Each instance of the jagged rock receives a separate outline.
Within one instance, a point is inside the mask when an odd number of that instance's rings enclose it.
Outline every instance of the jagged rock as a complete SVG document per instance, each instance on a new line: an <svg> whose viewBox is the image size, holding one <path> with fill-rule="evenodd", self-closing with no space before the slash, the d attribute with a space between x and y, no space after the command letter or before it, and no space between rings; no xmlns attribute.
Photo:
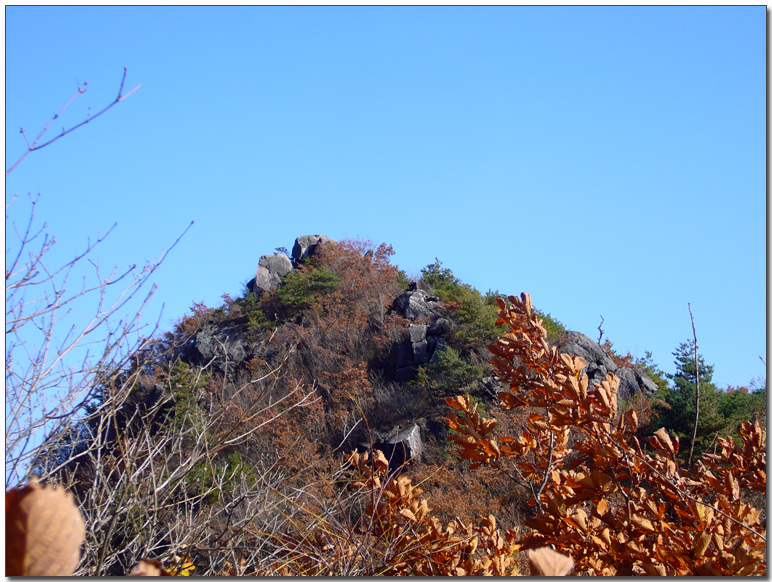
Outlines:
<svg viewBox="0 0 772 582"><path fill-rule="evenodd" d="M382 442L375 443L375 448L380 449L384 454L389 463L390 470L396 470L400 468L408 461L412 459L419 461L423 452L423 445L420 426L414 423L409 427L403 430L398 427L392 432L397 432L392 436L388 437Z"/></svg>
<svg viewBox="0 0 772 582"><path fill-rule="evenodd" d="M395 380L402 383L411 380L415 377L418 366L437 361L438 354L447 344L442 336L446 335L452 328L451 321L443 317L444 311L441 303L437 297L430 296L423 290L416 289L405 292L395 299L393 307L396 311L411 321L421 321L426 323L409 324L407 341L397 349Z"/></svg>
<svg viewBox="0 0 772 582"><path fill-rule="evenodd" d="M441 317L443 313L441 304L438 297L429 296L424 290L417 289L413 291L407 291L395 299L394 304L394 309L411 321L428 320L433 323Z"/></svg>
<svg viewBox="0 0 772 582"><path fill-rule="evenodd" d="M248 284L250 288L250 283L254 293L259 289L265 291L270 291L279 286L283 277L293 269L292 261L283 253L277 253L272 255L263 255L259 261L255 279Z"/></svg>
<svg viewBox="0 0 772 582"><path fill-rule="evenodd" d="M446 319L440 319L431 326L424 324L408 324L408 341L397 348L397 354L395 378L397 382L404 382L414 379L418 366L429 363L437 363L439 359L439 354L447 345L445 338L440 335L450 330L450 322ZM430 330L434 333L428 336ZM439 322L445 322L438 325Z"/></svg>
<svg viewBox="0 0 772 582"><path fill-rule="evenodd" d="M314 254L318 245L331 243L335 243L336 241L324 235L306 235L296 238L292 252L292 258L298 264Z"/></svg>
<svg viewBox="0 0 772 582"><path fill-rule="evenodd" d="M430 356L429 364L435 364L439 363L440 359L440 355L448 345L446 339L443 337L438 337L434 338L430 337L430 346L432 353L431 358ZM431 345L431 340L434 340L434 346Z"/></svg>
<svg viewBox="0 0 772 582"><path fill-rule="evenodd" d="M414 363L417 365L421 365L429 362L432 354L429 353L428 344L427 339L423 339L418 342L412 343L413 354L414 358Z"/></svg>
<svg viewBox="0 0 772 582"><path fill-rule="evenodd" d="M657 385L653 380L639 369L624 367L619 367L615 373L620 378L619 397L625 399L630 397L639 392L646 394L654 394L657 390Z"/></svg>

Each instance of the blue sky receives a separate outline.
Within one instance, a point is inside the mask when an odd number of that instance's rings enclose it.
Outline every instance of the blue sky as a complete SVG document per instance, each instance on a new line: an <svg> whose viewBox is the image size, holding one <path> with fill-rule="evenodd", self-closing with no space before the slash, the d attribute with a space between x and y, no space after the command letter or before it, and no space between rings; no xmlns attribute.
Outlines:
<svg viewBox="0 0 772 582"><path fill-rule="evenodd" d="M437 257L467 284L511 294L531 292L535 305L572 328L597 338L599 322L618 350L641 356L648 349L663 370L673 372L672 351L692 334L687 303L691 302L702 352L719 386L745 384L766 371L758 356L766 357L766 7L749 7L232 8L84 7L6 7L6 168L25 151L19 127L34 135L76 90L76 79L89 86L51 131L73 125L115 98L124 66L128 67L127 89L141 82L141 88L98 120L30 156L6 178L6 196L41 192L39 212L59 241L53 258L70 256L98 232L119 224L97 253L103 264L122 267L161 255L191 221L196 222L154 277L159 289L146 313L152 320L165 302L163 324L167 329L197 300L216 307L223 293L240 294L260 258L308 233L392 243L397 264L412 276ZM27 207L15 202L9 219L22 218Z"/></svg>

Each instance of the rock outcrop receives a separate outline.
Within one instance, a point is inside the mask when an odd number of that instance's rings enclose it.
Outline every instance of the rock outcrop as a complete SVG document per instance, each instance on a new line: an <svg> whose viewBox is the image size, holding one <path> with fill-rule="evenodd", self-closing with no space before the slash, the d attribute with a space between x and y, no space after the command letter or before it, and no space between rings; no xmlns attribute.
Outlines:
<svg viewBox="0 0 772 582"><path fill-rule="evenodd" d="M646 394L652 394L656 392L658 387L654 381L647 375L639 369L625 367L617 368L616 374L620 379L620 385L619 396L624 399L628 398L639 392Z"/></svg>
<svg viewBox="0 0 772 582"><path fill-rule="evenodd" d="M656 383L640 370L626 367L618 367L607 353L603 350L599 344L581 332L569 331L557 345L559 352L582 357L586 362L583 372L588 376L590 384L602 382L608 372L614 373L620 378L619 395L620 399L626 399L639 392L651 394L657 390Z"/></svg>
<svg viewBox="0 0 772 582"><path fill-rule="evenodd" d="M418 322L409 324L407 341L399 345L396 352L396 362L395 381L404 382L413 379L419 366L431 362L436 362L441 352L447 344L444 336L453 329L450 319L441 316L445 314L438 297L429 296L424 290L413 290L402 294L394 301L394 309L408 320Z"/></svg>
<svg viewBox="0 0 772 582"><path fill-rule="evenodd" d="M394 309L411 321L423 321L427 320L434 322L443 315L443 309L438 297L430 296L425 291L418 289L405 292L394 300Z"/></svg>
<svg viewBox="0 0 772 582"><path fill-rule="evenodd" d="M607 353L601 348L599 344L586 335L579 332L569 331L565 335L557 345L560 352L566 354L579 356L585 359L586 363L583 369L584 373L589 377L590 383L601 383L608 372L616 373L618 367Z"/></svg>
<svg viewBox="0 0 772 582"><path fill-rule="evenodd" d="M297 265L313 255L322 244L329 244L337 242L329 237L317 234L296 237L292 252L292 260L284 253L280 252L270 255L264 255L260 257L255 277L247 283L247 289L253 293L269 292L275 289L280 285L283 278Z"/></svg>

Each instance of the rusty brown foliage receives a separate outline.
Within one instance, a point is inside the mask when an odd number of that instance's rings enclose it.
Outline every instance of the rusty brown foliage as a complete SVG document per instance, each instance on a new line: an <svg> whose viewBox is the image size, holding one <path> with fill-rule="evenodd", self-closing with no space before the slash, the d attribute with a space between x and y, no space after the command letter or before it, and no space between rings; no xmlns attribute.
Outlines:
<svg viewBox="0 0 772 582"><path fill-rule="evenodd" d="M536 515L525 523L530 528L518 541L525 550L550 545L575 561L577 572L596 575L766 575L766 519L761 510L744 502L743 490L766 491L766 431L757 423L741 423L742 446L727 439L717 439L715 452L703 456L692 473L680 467L676 458L680 442L661 429L648 439L652 452L645 452L637 436L638 418L634 407L620 415L617 400L618 378L609 373L601 384L590 386L582 371L584 359L559 353L546 341L547 334L533 310L529 294L499 302L499 321L509 327L509 331L491 346L497 377L510 388L498 396L507 409L533 409L520 436L496 436L496 420L483 417L467 397L448 398L447 403L458 411L447 416L461 457L470 461L470 468L491 466L529 490Z"/></svg>

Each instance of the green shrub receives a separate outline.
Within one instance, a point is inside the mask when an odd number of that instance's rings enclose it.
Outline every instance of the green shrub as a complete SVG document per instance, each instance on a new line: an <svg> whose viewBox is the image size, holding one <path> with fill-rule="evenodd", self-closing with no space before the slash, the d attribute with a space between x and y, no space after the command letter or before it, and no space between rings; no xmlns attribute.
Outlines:
<svg viewBox="0 0 772 582"><path fill-rule="evenodd" d="M258 480L253 468L244 462L240 451L233 451L226 457L224 466L220 466L210 461L203 462L190 471L185 477L189 493L194 496L206 496L207 502L214 503L219 501L221 493L230 493L234 487L234 482L240 477L245 478L249 486L254 486ZM223 483L221 487L217 484Z"/></svg>
<svg viewBox="0 0 772 582"><path fill-rule="evenodd" d="M468 392L468 388L482 377L483 369L465 362L454 348L447 346L438 354L438 361L420 367L416 378L411 384L415 387L422 388L439 397L443 397Z"/></svg>
<svg viewBox="0 0 772 582"><path fill-rule="evenodd" d="M295 314L308 309L321 307L324 296L337 288L342 282L342 278L324 264L318 267L309 266L305 269L292 271L284 278L283 283L275 292L279 308L289 314Z"/></svg>
<svg viewBox="0 0 772 582"><path fill-rule="evenodd" d="M185 428L199 425L199 420L206 412L198 405L197 392L197 387L208 380L208 375L197 375L189 365L178 358L168 375L167 381L173 395L173 404L165 416L171 424L172 431L181 427Z"/></svg>
<svg viewBox="0 0 772 582"><path fill-rule="evenodd" d="M421 269L422 280L431 287L436 295L444 302L456 300L456 296L460 287L463 285L459 278L455 277L450 269L443 268L441 261L435 257L435 262Z"/></svg>
<svg viewBox="0 0 772 582"><path fill-rule="evenodd" d="M500 335L504 328L496 325L498 307L494 300L500 295L490 291L484 296L476 289L455 277L450 269L444 268L439 260L435 258L435 262L422 269L422 281L429 286L437 296L454 315L454 320L457 325L453 339L457 345L462 349L476 345L488 343Z"/></svg>

